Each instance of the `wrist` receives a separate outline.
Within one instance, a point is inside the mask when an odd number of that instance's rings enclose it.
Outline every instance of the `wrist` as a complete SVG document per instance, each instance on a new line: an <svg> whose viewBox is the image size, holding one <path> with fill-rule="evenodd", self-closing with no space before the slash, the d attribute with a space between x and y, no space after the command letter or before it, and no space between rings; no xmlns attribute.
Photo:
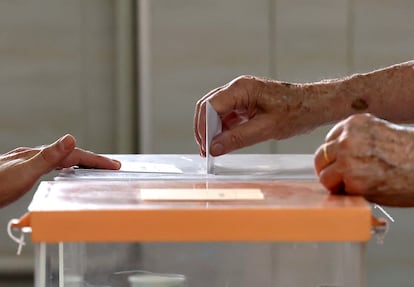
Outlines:
<svg viewBox="0 0 414 287"><path fill-rule="evenodd" d="M302 95L307 107L306 111L310 120L314 121L317 126L335 123L347 117L352 114L348 108L346 99L341 91L341 86L343 83L343 79L332 79L330 80L326 80L319 82L305 83L298 86L299 91Z"/></svg>

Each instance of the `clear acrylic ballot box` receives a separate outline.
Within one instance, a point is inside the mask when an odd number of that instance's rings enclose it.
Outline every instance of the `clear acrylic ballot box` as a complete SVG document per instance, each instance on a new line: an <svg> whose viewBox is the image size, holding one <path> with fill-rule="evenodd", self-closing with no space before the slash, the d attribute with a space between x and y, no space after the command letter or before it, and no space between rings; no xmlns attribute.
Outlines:
<svg viewBox="0 0 414 287"><path fill-rule="evenodd" d="M365 246L371 235L372 218L370 205L361 197L354 196L332 195L321 186L314 175L312 155L228 155L215 159L214 174L206 174L205 160L197 155L118 155L113 157L122 161L126 169L119 171L108 171L73 168L64 170L52 181L45 181L40 184L26 215L13 225L17 228L30 227L31 239L35 246L35 287L63 286L202 287L269 287L273 286L350 287L366 286Z"/></svg>

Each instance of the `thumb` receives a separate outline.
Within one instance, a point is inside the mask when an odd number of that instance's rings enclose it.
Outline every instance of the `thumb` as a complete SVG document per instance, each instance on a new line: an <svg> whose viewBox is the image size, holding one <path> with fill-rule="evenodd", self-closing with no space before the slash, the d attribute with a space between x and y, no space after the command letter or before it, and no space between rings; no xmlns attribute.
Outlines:
<svg viewBox="0 0 414 287"><path fill-rule="evenodd" d="M76 140L72 135L68 134L57 140L57 141L46 147L40 152L29 160L28 163L31 171L39 176L41 176L59 167L61 162L74 150L76 146Z"/></svg>
<svg viewBox="0 0 414 287"><path fill-rule="evenodd" d="M228 130L226 130L219 134L213 139L212 144L210 149L211 155L216 156L222 155L233 151L239 149L253 145L262 142L271 138L271 134L272 128L271 119L266 118L258 116L254 118L247 121Z"/></svg>
<svg viewBox="0 0 414 287"><path fill-rule="evenodd" d="M227 130L217 135L213 140L210 147L210 152L212 156L219 156L247 146L246 140L243 134L238 132L235 128L232 130Z"/></svg>

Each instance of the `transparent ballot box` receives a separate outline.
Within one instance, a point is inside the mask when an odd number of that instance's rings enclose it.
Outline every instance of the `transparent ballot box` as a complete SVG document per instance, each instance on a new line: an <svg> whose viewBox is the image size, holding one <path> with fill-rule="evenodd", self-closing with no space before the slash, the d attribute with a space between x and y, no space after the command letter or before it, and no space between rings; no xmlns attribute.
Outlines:
<svg viewBox="0 0 414 287"><path fill-rule="evenodd" d="M312 169L312 156L306 155L244 155L232 155L216 159L216 174L206 174L204 160L197 156L181 155L124 155L116 157L124 163L137 164L150 163L169 170L158 170L152 165L150 171L106 171L71 169L62 171L54 181L45 181L40 184L27 213L14 227L31 227L31 239L35 245L35 287L64 286L89 286L178 287L309 286L321 287L346 286L366 286L365 245L370 238L372 219L370 206L362 197L331 195L317 182Z"/></svg>

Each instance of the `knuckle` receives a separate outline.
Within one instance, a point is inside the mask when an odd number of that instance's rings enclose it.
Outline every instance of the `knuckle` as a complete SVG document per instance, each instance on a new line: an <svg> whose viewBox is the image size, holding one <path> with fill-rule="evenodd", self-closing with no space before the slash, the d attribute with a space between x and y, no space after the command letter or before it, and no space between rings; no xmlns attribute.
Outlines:
<svg viewBox="0 0 414 287"><path fill-rule="evenodd" d="M242 75L236 78L232 81L232 86L242 86L248 83L255 77L252 76L246 75Z"/></svg>
<svg viewBox="0 0 414 287"><path fill-rule="evenodd" d="M230 138L230 142L233 147L237 149L244 147L245 145L244 141L240 134L231 134Z"/></svg>
<svg viewBox="0 0 414 287"><path fill-rule="evenodd" d="M363 124L367 122L372 120L373 118L373 116L371 114L367 113L362 113L358 114L352 115L348 118L348 121L347 122L352 125L356 125Z"/></svg>

